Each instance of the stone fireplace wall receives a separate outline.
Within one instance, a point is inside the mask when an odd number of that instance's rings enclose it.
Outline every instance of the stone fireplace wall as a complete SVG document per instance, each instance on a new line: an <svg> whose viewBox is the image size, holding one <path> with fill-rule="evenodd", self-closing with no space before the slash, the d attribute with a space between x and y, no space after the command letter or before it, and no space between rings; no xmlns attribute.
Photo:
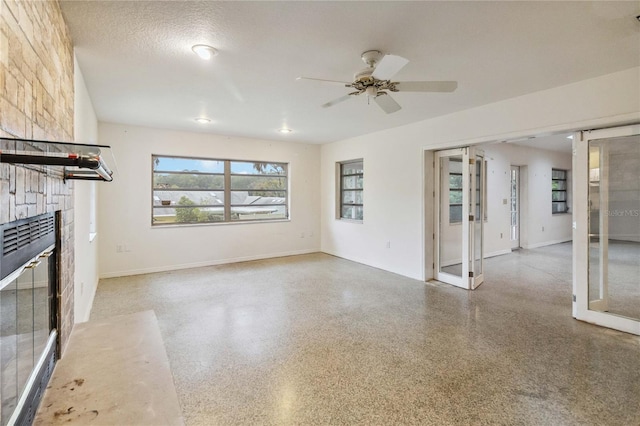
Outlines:
<svg viewBox="0 0 640 426"><path fill-rule="evenodd" d="M57 1L0 0L0 136L57 141L74 141L74 63L72 42ZM0 164L0 224L53 211L62 210L62 255L60 293L60 339L63 352L74 322L74 266L73 225L74 219L73 182L64 182L57 170L16 165Z"/></svg>

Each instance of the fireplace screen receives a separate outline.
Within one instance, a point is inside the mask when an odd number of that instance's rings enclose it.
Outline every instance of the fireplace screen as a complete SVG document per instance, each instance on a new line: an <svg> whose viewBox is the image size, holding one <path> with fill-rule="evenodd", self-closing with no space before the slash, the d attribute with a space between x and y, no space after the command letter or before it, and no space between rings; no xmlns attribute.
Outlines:
<svg viewBox="0 0 640 426"><path fill-rule="evenodd" d="M0 412L1 424L30 424L42 393L43 373L51 369L55 358L55 285L56 279L55 250L55 217L51 214L2 225L2 260L0 264L0 353L0 393L1 399Z"/></svg>

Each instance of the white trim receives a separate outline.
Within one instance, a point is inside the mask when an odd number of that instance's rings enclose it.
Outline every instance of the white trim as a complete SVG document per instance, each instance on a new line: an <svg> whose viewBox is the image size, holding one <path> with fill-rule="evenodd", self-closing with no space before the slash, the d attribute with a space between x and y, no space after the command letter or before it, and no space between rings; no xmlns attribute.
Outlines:
<svg viewBox="0 0 640 426"><path fill-rule="evenodd" d="M522 246L523 249L533 249L548 246L562 243L571 242L573 238L567 238L563 239L547 241L542 242L533 244L529 244L525 246Z"/></svg>
<svg viewBox="0 0 640 426"><path fill-rule="evenodd" d="M610 328L629 333L637 335L640 335L640 321L633 319L615 315L604 312L600 312L591 310L587 310L578 317L576 319L590 323L599 326Z"/></svg>
<svg viewBox="0 0 640 426"><path fill-rule="evenodd" d="M513 252L511 249L503 249L505 250L500 250L489 253L484 255L485 260L487 258L499 256L503 255L510 254Z"/></svg>
<svg viewBox="0 0 640 426"><path fill-rule="evenodd" d="M91 288L93 289L89 298L87 306L90 308L86 310L85 316L82 318L76 317L74 314L74 324L82 323L87 322L90 320L91 311L93 307L93 304L99 283L99 279L95 279L97 280Z"/></svg>
<svg viewBox="0 0 640 426"><path fill-rule="evenodd" d="M262 255L246 256L231 258L209 261L198 262L176 265L171 265L159 267L144 268L124 271L119 271L102 274L100 274L100 279L120 277L138 275L152 273L163 272L202 267L213 266L232 263L267 259L321 252L319 248L317 249L311 249L299 250Z"/></svg>
<svg viewBox="0 0 640 426"><path fill-rule="evenodd" d="M423 146L423 150L443 150L457 147L461 147L505 140L511 140L531 137L532 136L548 136L565 133L580 131L584 129L603 129L640 122L640 112L634 112L632 113L622 114L594 119L572 122L546 127L525 129L513 132L481 136L467 139L456 140Z"/></svg>

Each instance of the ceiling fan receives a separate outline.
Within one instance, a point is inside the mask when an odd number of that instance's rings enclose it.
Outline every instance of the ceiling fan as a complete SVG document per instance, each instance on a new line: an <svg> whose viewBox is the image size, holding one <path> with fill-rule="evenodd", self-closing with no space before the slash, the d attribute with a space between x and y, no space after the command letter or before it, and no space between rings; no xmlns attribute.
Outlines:
<svg viewBox="0 0 640 426"><path fill-rule="evenodd" d="M307 80L339 84L356 90L324 104L324 108L330 107L364 93L367 97L368 101L373 100L385 113L389 114L400 110L401 106L390 96L388 92L453 92L457 87L457 81L420 81L392 82L391 78L405 66L409 61L402 57L388 54L384 55L379 50L369 50L360 55L367 67L358 72L354 76L354 81L350 83L338 81L304 77L298 77L297 80Z"/></svg>

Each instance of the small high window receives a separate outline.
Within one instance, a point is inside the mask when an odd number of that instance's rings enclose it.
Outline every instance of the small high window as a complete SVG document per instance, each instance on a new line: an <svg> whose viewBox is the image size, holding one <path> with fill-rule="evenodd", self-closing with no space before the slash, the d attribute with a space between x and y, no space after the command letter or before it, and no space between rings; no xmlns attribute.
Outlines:
<svg viewBox="0 0 640 426"><path fill-rule="evenodd" d="M451 159L449 163L449 223L462 223L463 180L462 167L462 161L455 159ZM487 173L487 161L476 163L476 193L475 216L477 218L482 216L483 220L487 222L487 215L486 208L487 196L486 187L484 191L481 190L482 178L486 183Z"/></svg>
<svg viewBox="0 0 640 426"><path fill-rule="evenodd" d="M363 180L364 176L363 167L363 159L358 160L353 160L340 163L340 218L345 219L363 221Z"/></svg>
<svg viewBox="0 0 640 426"><path fill-rule="evenodd" d="M569 212L568 203L568 170L552 169L552 214L565 213Z"/></svg>

